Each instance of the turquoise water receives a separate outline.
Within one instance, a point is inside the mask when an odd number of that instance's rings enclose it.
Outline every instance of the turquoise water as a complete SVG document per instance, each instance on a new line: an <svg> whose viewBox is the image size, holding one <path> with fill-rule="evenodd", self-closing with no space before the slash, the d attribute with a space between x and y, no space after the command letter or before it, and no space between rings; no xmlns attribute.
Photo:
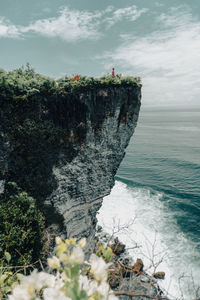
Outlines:
<svg viewBox="0 0 200 300"><path fill-rule="evenodd" d="M126 183L130 187L144 187L156 192L158 191L163 193L162 201L166 203L166 209L172 212L181 231L183 232L196 243L196 247L200 252L200 109L190 110L173 109L163 110L158 109L148 110L141 110L138 126L129 146L127 150L126 156L119 169L117 179Z"/></svg>
<svg viewBox="0 0 200 300"><path fill-rule="evenodd" d="M182 292L190 298L195 297L195 291L200 284L200 165L200 108L189 109L167 108L141 108L138 125L127 149L125 157L117 173L115 186L109 196L105 198L99 216L99 223L109 231L117 222L123 225L134 220L130 231L125 233L121 232L120 238L131 248L134 243L141 247L133 251L132 256L142 257L149 272L153 271L151 260L155 260L154 265L162 260L157 269L166 271L166 280L160 285L171 295L180 297Z"/></svg>

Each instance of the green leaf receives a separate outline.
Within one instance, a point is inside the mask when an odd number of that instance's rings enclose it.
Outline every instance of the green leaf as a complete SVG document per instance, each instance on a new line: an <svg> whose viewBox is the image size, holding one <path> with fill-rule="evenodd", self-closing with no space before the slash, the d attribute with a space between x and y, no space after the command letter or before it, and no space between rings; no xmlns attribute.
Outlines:
<svg viewBox="0 0 200 300"><path fill-rule="evenodd" d="M103 249L103 255L106 261L109 262L112 258L112 253L113 255L112 250L110 247L105 247L107 248Z"/></svg>
<svg viewBox="0 0 200 300"><path fill-rule="evenodd" d="M6 274L2 274L0 277L0 283L2 286L4 282L8 277L8 275Z"/></svg>
<svg viewBox="0 0 200 300"><path fill-rule="evenodd" d="M89 299L88 298L86 291L82 290L81 289L80 293L79 297L80 295L80 299L85 300Z"/></svg>
<svg viewBox="0 0 200 300"><path fill-rule="evenodd" d="M72 278L74 278L78 276L80 269L80 265L78 264L74 266L71 268L71 274Z"/></svg>
<svg viewBox="0 0 200 300"><path fill-rule="evenodd" d="M11 259L11 256L9 252L5 252L4 254L5 258L7 261L9 263Z"/></svg>
<svg viewBox="0 0 200 300"><path fill-rule="evenodd" d="M75 299L76 298L76 294L75 296L74 292L72 288L72 284L70 283L66 286L65 287L65 292L66 296L72 299Z"/></svg>
<svg viewBox="0 0 200 300"><path fill-rule="evenodd" d="M100 257L103 255L103 250L104 250L102 246L103 245L98 245L98 249L97 249L96 254L99 258Z"/></svg>

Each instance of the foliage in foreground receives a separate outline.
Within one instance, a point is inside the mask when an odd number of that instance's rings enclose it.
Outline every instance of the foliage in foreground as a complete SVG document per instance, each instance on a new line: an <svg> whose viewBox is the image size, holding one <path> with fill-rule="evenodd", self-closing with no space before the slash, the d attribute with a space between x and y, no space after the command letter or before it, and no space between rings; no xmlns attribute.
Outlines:
<svg viewBox="0 0 200 300"><path fill-rule="evenodd" d="M9 300L70 300L77 300L81 299L86 300L98 300L103 299L116 300L117 298L110 289L107 282L108 274L108 268L111 264L105 262L102 258L94 254L91 255L88 261L85 261L83 249L85 247L86 241L83 237L78 243L75 239L68 239L63 242L58 236L56 239L57 248L56 246L56 255L48 259L48 264L51 270L49 273L43 271L39 272L35 269L30 275L26 276L22 275L17 277L14 274L12 278L12 292L10 295L3 287L7 288L8 284L5 278L5 273L0 275L1 288L0 289L2 298L6 299L7 295Z"/></svg>
<svg viewBox="0 0 200 300"><path fill-rule="evenodd" d="M41 212L36 207L35 200L31 197L25 192L23 192L17 187L15 183L8 183L7 186L7 192L3 194L0 198L0 259L4 256L5 251L11 253L11 263L18 265L26 265L36 261L37 258L40 257L43 246L44 219Z"/></svg>

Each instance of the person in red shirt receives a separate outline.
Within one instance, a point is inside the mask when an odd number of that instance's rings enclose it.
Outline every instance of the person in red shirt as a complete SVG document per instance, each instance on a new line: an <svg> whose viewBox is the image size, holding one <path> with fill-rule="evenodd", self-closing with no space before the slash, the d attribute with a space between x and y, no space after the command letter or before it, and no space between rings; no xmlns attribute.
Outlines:
<svg viewBox="0 0 200 300"><path fill-rule="evenodd" d="M112 70L112 76L115 76L115 71L113 67Z"/></svg>

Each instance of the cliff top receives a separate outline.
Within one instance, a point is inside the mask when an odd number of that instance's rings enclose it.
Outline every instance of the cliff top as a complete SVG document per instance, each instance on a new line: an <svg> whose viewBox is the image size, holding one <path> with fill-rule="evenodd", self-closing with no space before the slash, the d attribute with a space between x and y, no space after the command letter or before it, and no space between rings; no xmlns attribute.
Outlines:
<svg viewBox="0 0 200 300"><path fill-rule="evenodd" d="M10 72L7 72L0 68L0 89L1 95L5 93L6 94L12 96L26 96L41 93L47 94L45 93L68 92L77 92L89 90L99 88L105 88L109 86L129 86L136 85L141 86L141 81L139 77L125 76L118 75L118 74L114 76L110 75L106 75L99 78L90 77L79 75L77 75L71 78L67 76L59 79L54 79L41 75L37 73L27 64L26 68L20 68Z"/></svg>

